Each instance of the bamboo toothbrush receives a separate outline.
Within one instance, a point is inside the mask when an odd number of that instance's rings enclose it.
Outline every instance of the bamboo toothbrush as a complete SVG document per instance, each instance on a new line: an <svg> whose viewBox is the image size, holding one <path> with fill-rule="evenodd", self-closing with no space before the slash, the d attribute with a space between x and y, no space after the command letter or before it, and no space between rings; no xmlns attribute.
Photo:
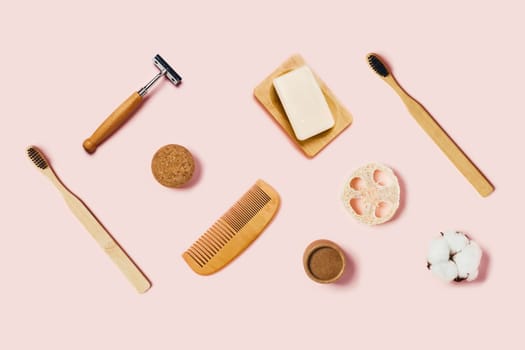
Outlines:
<svg viewBox="0 0 525 350"><path fill-rule="evenodd" d="M36 167L40 169L43 174L48 177L61 193L70 209L109 256L139 293L143 293L151 287L151 283L143 273L108 232L93 214L80 199L74 194L60 181L42 152L36 146L30 146L27 150L27 155L33 162Z"/></svg>
<svg viewBox="0 0 525 350"><path fill-rule="evenodd" d="M421 104L408 94L399 84L381 58L376 53L369 53L367 57L368 62L371 67L384 81L388 83L401 98L409 111L417 122L439 147L456 167L472 185L478 192L481 196L486 197L494 191L494 187L482 173L465 154L440 126Z"/></svg>

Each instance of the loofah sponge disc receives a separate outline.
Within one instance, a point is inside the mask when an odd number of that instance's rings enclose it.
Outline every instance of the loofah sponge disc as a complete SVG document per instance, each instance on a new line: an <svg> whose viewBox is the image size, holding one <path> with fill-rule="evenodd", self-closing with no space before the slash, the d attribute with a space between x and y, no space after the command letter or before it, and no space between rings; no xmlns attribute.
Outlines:
<svg viewBox="0 0 525 350"><path fill-rule="evenodd" d="M393 217L399 206L400 196L400 188L398 180L393 171L389 168L381 164L376 163L372 163L358 169L353 173L345 184L342 199L346 208L357 221L370 225L375 225L383 223L389 220Z"/></svg>

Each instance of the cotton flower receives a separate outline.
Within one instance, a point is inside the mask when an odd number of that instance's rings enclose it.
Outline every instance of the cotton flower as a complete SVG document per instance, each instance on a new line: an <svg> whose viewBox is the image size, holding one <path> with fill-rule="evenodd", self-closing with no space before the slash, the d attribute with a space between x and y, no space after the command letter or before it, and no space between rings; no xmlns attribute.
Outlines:
<svg viewBox="0 0 525 350"><path fill-rule="evenodd" d="M433 239L430 244L427 257L427 267L438 277L447 282L474 281L477 277L482 254L481 248L475 242L470 240L465 234L457 231L446 231L441 233L441 237Z"/></svg>

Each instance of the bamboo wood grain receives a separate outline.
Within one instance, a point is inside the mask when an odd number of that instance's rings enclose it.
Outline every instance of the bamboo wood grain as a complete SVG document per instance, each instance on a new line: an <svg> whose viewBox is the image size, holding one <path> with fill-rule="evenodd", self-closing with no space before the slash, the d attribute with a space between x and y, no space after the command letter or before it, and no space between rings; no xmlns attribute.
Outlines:
<svg viewBox="0 0 525 350"><path fill-rule="evenodd" d="M45 176L49 178L62 195L69 208L106 253L117 266L139 293L144 293L151 287L151 283L140 269L119 245L116 241L81 200L62 183L46 160L46 169L40 169ZM31 149L38 150L39 156L45 159L43 153L35 147Z"/></svg>
<svg viewBox="0 0 525 350"><path fill-rule="evenodd" d="M216 272L228 264L247 248L262 232L276 214L280 201L278 193L270 185L259 179L253 187L218 220L183 254L183 258L193 271L201 275L208 275Z"/></svg>
<svg viewBox="0 0 525 350"><path fill-rule="evenodd" d="M338 100L323 81L314 73L314 75L322 91L327 102L335 122L334 126L330 129L326 131L302 141L297 139L278 96L273 85L273 79L290 71L300 67L306 65L305 60L299 55L293 55L283 63L254 89L254 96L280 126L288 136L291 141L308 157L313 157L317 154L331 142L352 123L353 117Z"/></svg>
<svg viewBox="0 0 525 350"><path fill-rule="evenodd" d="M127 121L133 114L143 101L143 97L135 91L131 96L126 99L120 106L116 108L96 130L91 136L84 141L83 146L88 153L94 153L99 145L103 142Z"/></svg>
<svg viewBox="0 0 525 350"><path fill-rule="evenodd" d="M442 151L478 192L482 197L486 197L494 191L494 187L483 174L451 138L422 105L405 91L391 73L385 77L382 77L394 90L400 97L405 105L416 121L438 146Z"/></svg>

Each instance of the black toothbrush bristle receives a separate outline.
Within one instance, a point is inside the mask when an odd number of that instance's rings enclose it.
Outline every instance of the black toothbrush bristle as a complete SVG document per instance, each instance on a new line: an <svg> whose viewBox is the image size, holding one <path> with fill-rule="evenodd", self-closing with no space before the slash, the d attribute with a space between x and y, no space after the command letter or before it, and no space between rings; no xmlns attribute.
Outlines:
<svg viewBox="0 0 525 350"><path fill-rule="evenodd" d="M371 54L369 55L368 56L368 60L369 64L374 71L378 74L383 77L387 77L389 74L388 68L385 65L376 55L372 54Z"/></svg>
<svg viewBox="0 0 525 350"><path fill-rule="evenodd" d="M48 164L44 157L42 156L38 150L32 147L31 147L27 149L28 158L29 157L37 167L44 170L48 167Z"/></svg>

